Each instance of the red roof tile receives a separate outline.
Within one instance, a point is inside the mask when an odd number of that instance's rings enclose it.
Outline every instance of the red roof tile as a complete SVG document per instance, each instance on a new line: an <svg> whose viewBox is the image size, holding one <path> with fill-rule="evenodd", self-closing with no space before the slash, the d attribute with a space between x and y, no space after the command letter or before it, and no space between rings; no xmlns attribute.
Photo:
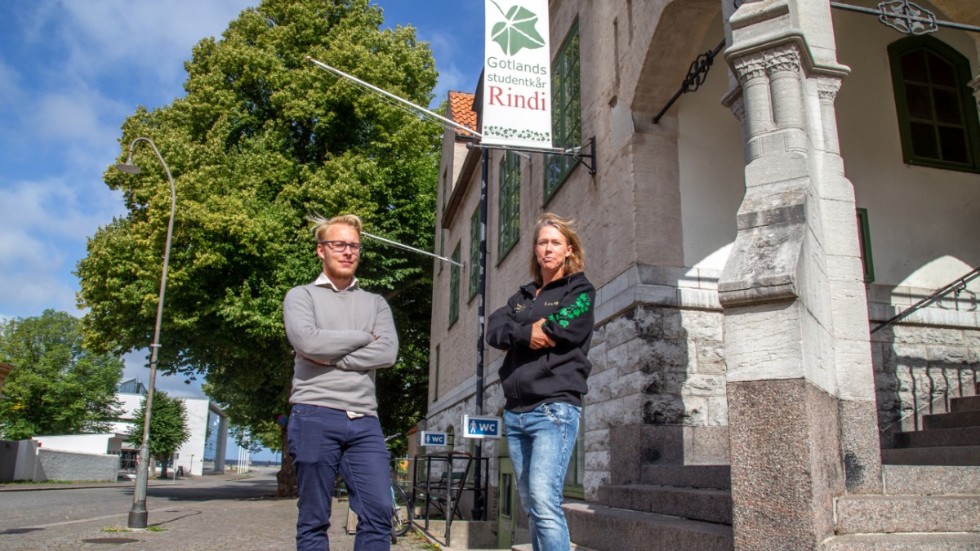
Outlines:
<svg viewBox="0 0 980 551"><path fill-rule="evenodd" d="M460 92L450 91L448 95L449 97L449 118L452 120L473 130L477 130L477 113L473 110L474 94Z"/></svg>

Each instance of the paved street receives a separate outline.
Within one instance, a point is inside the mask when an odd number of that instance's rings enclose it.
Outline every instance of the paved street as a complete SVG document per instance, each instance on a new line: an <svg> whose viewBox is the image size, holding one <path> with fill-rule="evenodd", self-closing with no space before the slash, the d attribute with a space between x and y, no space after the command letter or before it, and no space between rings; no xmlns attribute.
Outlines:
<svg viewBox="0 0 980 551"><path fill-rule="evenodd" d="M275 499L275 479L273 470L257 470L249 477L222 475L180 479L175 483L153 480L148 489L147 505L150 528L145 531L128 531L126 527L133 491L133 483L94 487L72 487L8 485L0 486L0 549L65 551L82 549L181 550L218 550L257 551L294 549L293 531L296 515L295 499ZM353 536L345 534L346 501L335 504L330 532L332 550L340 551L353 550ZM392 546L393 550L413 551L435 549L418 536L410 534Z"/></svg>

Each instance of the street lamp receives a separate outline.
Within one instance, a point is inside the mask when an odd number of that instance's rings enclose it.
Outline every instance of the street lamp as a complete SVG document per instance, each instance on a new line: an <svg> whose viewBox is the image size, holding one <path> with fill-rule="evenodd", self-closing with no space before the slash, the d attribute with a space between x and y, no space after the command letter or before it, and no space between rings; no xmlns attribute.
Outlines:
<svg viewBox="0 0 980 551"><path fill-rule="evenodd" d="M131 142L126 163L114 165L119 171L129 174L139 174L140 168L132 163L134 146L141 141L148 143L164 169L170 186L171 198L171 206L165 245L163 264L153 340L151 346L150 372L145 405L144 423L133 503L128 518L128 527L132 529L141 529L147 527L146 493L147 489L149 461L149 438L152 406L162 318L173 227L176 204L176 196L173 178L167 165L153 141L146 137L137 137Z"/></svg>

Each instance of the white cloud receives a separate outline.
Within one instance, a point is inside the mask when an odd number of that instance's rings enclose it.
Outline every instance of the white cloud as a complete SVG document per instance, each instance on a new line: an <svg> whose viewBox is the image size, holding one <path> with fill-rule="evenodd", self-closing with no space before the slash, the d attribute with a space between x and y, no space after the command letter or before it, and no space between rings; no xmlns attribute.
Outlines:
<svg viewBox="0 0 980 551"><path fill-rule="evenodd" d="M45 307L76 313L75 296L77 281L72 277L64 277L73 271L75 262L85 254L85 237L94 234L97 227L107 222L121 207L118 196L103 185L95 190L73 185L60 178L34 182L20 182L0 188L0 220L5 221L0 227L0 306L0 314L15 317L38 315Z"/></svg>
<svg viewBox="0 0 980 551"><path fill-rule="evenodd" d="M57 93L43 96L37 103L37 109L30 117L32 126L41 137L59 140L69 140L90 141L94 138L101 139L99 113L90 103L83 101L76 95L70 95Z"/></svg>
<svg viewBox="0 0 980 551"><path fill-rule="evenodd" d="M230 21L236 18L244 8L258 4L258 0L211 0L207 2L196 0L170 0L166 2L132 2L128 0L102 0L98 2L65 2L66 27L69 34L65 36L72 65L83 71L107 71L133 68L138 68L141 73L152 72L160 82L180 82L183 78L182 62L190 58L191 47L200 40L210 36L219 37Z"/></svg>
<svg viewBox="0 0 980 551"><path fill-rule="evenodd" d="M45 275L26 274L0 274L0 303L12 310L5 312L0 312L0 318L12 319L39 316L44 309L53 309L77 316L81 315L75 304L75 289L59 278Z"/></svg>
<svg viewBox="0 0 980 551"><path fill-rule="evenodd" d="M173 397L194 398L207 398L200 387L203 376L197 376L195 381L188 381L187 377L180 375L166 375L159 371L156 374L154 391L162 391ZM123 356L125 366L122 380L136 378L147 386L149 381L149 353L147 349L143 349L131 352Z"/></svg>
<svg viewBox="0 0 980 551"><path fill-rule="evenodd" d="M53 178L48 180L29 182L18 182L0 189L0 218L5 222L0 228L0 245L9 240L22 240L23 234L41 238L54 238L49 246L56 249L68 242L84 244L86 235L91 235L98 226L108 221L121 207L115 193L100 183L94 188L103 190L103 197L92 197L92 190L75 185L66 179ZM0 256L0 262L6 261Z"/></svg>

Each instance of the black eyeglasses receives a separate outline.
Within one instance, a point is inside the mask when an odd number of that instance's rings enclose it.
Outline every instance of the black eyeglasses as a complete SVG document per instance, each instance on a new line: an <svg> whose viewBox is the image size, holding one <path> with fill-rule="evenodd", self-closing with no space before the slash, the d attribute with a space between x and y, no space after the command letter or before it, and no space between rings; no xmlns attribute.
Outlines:
<svg viewBox="0 0 980 551"><path fill-rule="evenodd" d="M349 247L353 253L358 253L363 249L363 245L359 243L348 242L336 240L326 240L318 242L335 253L340 253Z"/></svg>

